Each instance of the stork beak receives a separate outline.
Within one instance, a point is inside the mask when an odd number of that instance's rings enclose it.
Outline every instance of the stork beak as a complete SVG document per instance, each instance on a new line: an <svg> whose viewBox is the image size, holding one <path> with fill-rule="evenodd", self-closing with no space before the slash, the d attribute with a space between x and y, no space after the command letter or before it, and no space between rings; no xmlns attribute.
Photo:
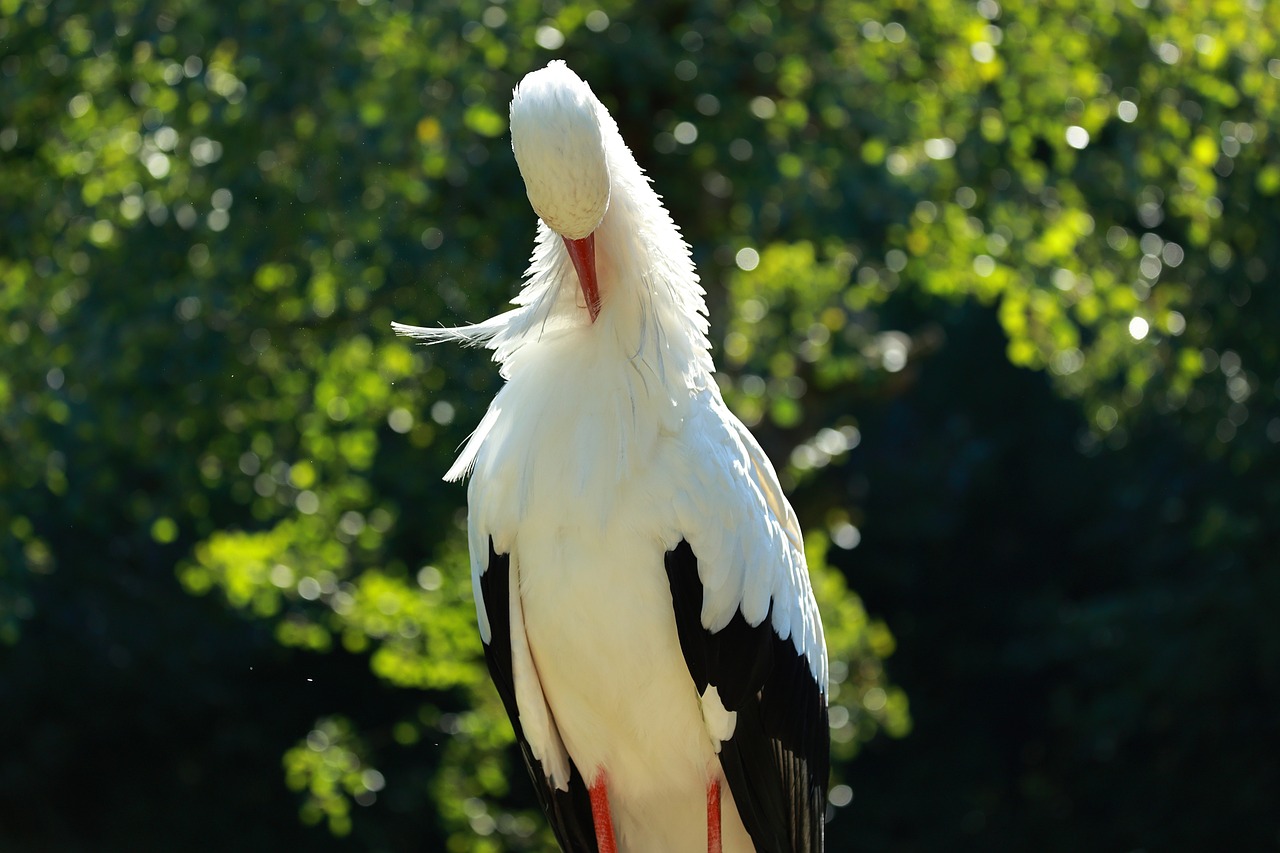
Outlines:
<svg viewBox="0 0 1280 853"><path fill-rule="evenodd" d="M596 269L594 247L594 232L581 239L573 239L562 237L578 276L580 285L585 299L591 322L595 322L600 312L600 296Z"/></svg>

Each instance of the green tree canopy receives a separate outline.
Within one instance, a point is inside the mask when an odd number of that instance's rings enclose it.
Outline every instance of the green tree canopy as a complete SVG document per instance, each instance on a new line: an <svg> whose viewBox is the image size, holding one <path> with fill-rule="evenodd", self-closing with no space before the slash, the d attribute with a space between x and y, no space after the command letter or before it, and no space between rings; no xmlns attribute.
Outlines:
<svg viewBox="0 0 1280 853"><path fill-rule="evenodd" d="M562 56L595 87L684 230L711 298L716 355L726 396L774 456L801 514L833 658L832 849L1083 849L1274 845L1280 641L1275 635L1280 352L1273 329L1280 207L1280 6L1163 0L664 3L315 0L227 7L185 1L0 0L0 696L16 746L0 781L0 840L6 849L187 847L269 849L355 842L370 849L543 850L549 839L510 751L511 733L480 662L465 554L463 491L438 480L500 381L482 353L417 348L389 334L391 320L448 324L488 317L515 293L535 226L505 137L508 94L523 73Z"/></svg>

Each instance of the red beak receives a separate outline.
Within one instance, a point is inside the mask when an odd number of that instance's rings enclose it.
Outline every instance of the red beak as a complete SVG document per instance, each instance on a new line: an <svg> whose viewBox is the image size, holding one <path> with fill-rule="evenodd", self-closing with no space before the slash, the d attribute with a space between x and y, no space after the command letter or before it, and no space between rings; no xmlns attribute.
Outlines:
<svg viewBox="0 0 1280 853"><path fill-rule="evenodd" d="M575 240L563 237L569 255L576 270L592 324L595 322L600 312L600 296L594 254L594 232L583 238Z"/></svg>

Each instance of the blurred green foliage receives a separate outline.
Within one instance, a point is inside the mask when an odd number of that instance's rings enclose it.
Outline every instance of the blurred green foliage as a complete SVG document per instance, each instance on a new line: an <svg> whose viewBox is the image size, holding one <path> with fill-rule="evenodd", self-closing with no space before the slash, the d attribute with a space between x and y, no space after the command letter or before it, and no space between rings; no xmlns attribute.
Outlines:
<svg viewBox="0 0 1280 853"><path fill-rule="evenodd" d="M480 658L464 552L462 490L438 481L499 381L481 353L415 348L388 333L390 320L448 324L493 314L516 290L534 225L505 137L508 92L524 73L560 55L594 85L685 231L709 291L724 393L776 459L809 533L808 551L833 653L833 849L1200 849L1275 846L1280 646L1271 615L1279 604L1280 352L1274 330L1280 198L1280 7L1262 2L935 0L666 3L317 0L225 7L184 0L0 0L0 705L14 744L0 770L0 845L7 849L361 849L546 850L549 844Z"/></svg>

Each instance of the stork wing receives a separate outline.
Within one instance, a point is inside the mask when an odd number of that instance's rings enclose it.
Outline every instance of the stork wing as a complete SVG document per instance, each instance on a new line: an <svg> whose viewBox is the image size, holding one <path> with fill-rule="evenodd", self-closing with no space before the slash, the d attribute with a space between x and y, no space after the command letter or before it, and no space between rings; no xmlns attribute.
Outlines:
<svg viewBox="0 0 1280 853"><path fill-rule="evenodd" d="M796 518L780 489L773 468L753 438L713 392L707 392L707 407L691 417L685 434L691 472L688 493L677 498L677 515L685 539L665 555L680 645L709 721L719 719L712 736L722 738L726 710L729 736L720 743L721 766L745 826L758 850L774 853L813 853L823 848L829 749L826 658L821 626L809 582ZM724 708L706 708L716 697Z"/></svg>
<svg viewBox="0 0 1280 853"><path fill-rule="evenodd" d="M510 719L540 805L564 853L598 853L588 789L576 767L568 759L545 704L528 651L516 583L512 576L511 555L497 553L489 541L487 568L473 567L478 603L482 603L482 620L487 621L488 634L483 643L488 668ZM535 732L532 741L526 733L525 722Z"/></svg>

